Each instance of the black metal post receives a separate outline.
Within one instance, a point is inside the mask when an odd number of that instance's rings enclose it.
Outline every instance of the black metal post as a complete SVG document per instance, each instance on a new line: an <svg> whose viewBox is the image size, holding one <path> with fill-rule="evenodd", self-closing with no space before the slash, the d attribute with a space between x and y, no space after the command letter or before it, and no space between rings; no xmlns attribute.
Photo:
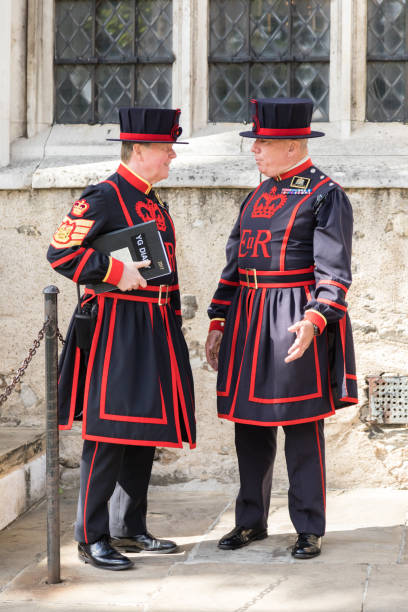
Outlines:
<svg viewBox="0 0 408 612"><path fill-rule="evenodd" d="M48 323L45 332L46 407L46 485L47 507L47 547L48 569L48 584L54 584L60 582L60 523L59 500L59 443L58 420L58 391L57 387L58 373L58 361L57 330L58 326L57 313L57 296L59 292L58 288L54 286L48 286L43 290L45 311L45 319Z"/></svg>

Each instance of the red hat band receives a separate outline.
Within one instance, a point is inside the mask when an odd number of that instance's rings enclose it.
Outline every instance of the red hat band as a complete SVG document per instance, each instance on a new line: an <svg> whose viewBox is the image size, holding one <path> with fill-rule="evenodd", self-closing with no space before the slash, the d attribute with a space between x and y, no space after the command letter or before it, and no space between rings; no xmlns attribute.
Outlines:
<svg viewBox="0 0 408 612"><path fill-rule="evenodd" d="M257 129L253 129L254 133L260 136L264 135L265 136L296 136L307 135L311 134L311 128L309 127L302 128L284 129L263 128L257 126Z"/></svg>
<svg viewBox="0 0 408 612"><path fill-rule="evenodd" d="M147 141L151 141L153 140L163 142L175 142L175 137L171 134L157 134L135 133L128 133L120 132L120 140L130 140Z"/></svg>

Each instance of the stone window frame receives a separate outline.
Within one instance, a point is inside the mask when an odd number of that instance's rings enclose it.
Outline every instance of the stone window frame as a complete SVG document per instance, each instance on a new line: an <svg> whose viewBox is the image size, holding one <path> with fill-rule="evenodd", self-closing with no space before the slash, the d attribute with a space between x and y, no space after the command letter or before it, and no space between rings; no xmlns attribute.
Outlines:
<svg viewBox="0 0 408 612"><path fill-rule="evenodd" d="M329 123L337 123L343 136L349 135L353 128L365 122L366 100L366 48L367 26L367 0L332 0L330 8L330 86ZM208 22L209 0L201 0L197 9L197 32L196 41L201 53L194 57L195 73L200 75L200 82L193 91L194 112L193 123L195 130L204 128L208 123ZM203 100L207 100L207 105L203 104Z"/></svg>
<svg viewBox="0 0 408 612"><path fill-rule="evenodd" d="M352 129L365 121L366 93L365 83L366 75L367 0L331 0L330 91L329 117L331 123L338 123L343 136L349 134ZM173 0L173 47L176 58L173 67L173 88L172 107L183 107L183 129L186 136L205 130L208 125L208 22L209 0ZM29 137L39 132L43 127L52 125L54 110L54 84L53 71L54 41L49 32L53 32L54 14L54 0L30 0L27 45L27 133Z"/></svg>

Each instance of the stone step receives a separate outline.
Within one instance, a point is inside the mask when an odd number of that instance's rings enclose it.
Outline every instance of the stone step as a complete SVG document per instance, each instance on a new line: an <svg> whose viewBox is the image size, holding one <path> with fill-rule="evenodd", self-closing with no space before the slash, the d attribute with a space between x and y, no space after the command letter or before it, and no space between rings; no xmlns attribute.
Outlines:
<svg viewBox="0 0 408 612"><path fill-rule="evenodd" d="M43 429L27 427L2 427L0 429L0 529L3 529L45 496L45 433Z"/></svg>

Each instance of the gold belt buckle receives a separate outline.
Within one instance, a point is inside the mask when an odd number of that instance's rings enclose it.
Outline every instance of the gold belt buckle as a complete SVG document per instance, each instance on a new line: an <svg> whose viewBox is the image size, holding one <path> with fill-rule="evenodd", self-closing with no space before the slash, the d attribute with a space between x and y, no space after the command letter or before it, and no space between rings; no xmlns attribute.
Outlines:
<svg viewBox="0 0 408 612"><path fill-rule="evenodd" d="M167 304L168 298L168 294L169 286L167 285L160 285L159 290L158 305L161 306L165 304ZM163 304L161 301L163 288L166 288L165 302Z"/></svg>
<svg viewBox="0 0 408 612"><path fill-rule="evenodd" d="M257 274L257 272L255 268L251 269L251 272L252 270L254 276L253 281L255 287L253 288L258 289Z"/></svg>
<svg viewBox="0 0 408 612"><path fill-rule="evenodd" d="M258 287L257 276L256 269L252 268L253 269L245 269L246 281L248 288L252 288L251 285L252 280L250 280L249 275L250 272L252 272L254 276L253 280L254 288L257 289Z"/></svg>

